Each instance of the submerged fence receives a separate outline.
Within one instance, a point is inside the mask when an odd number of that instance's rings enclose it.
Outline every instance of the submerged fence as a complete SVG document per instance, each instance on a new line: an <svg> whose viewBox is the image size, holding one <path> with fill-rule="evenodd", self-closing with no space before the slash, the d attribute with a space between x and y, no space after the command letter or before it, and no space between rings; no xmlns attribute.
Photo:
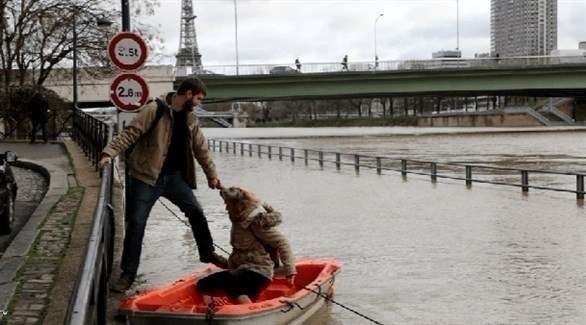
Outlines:
<svg viewBox="0 0 586 325"><path fill-rule="evenodd" d="M114 253L115 224L112 204L113 182L113 163L101 169L101 182L97 205L94 212L91 231L81 272L76 280L75 292L70 302L65 323L73 325L94 324L107 324L107 311L108 283L112 268ZM113 135L113 128L101 121L78 110L75 114L74 119L73 138L84 151L88 157L96 166L101 151Z"/></svg>
<svg viewBox="0 0 586 325"><path fill-rule="evenodd" d="M535 189L560 192L575 193L577 200L583 200L585 192L584 183L584 177L586 173L560 172L554 171L487 166L473 163L467 164L392 158L388 157L315 150L311 149L304 149L282 146L275 146L232 141L208 139L208 145L214 151L253 156L283 159L288 159L292 162L302 159L306 165L311 161L317 162L321 168L326 164L334 165L338 170L343 166L352 166L357 173L362 168L375 169L378 174L382 174L382 171L391 171L400 173L404 177L410 174L429 176L432 182L436 182L440 178L465 181L466 185L470 186L474 183L483 183L508 186L521 188L522 192L527 192L531 189ZM530 184L530 176L562 176L575 178L575 189L566 187ZM478 177L484 175L501 178L504 180L484 179ZM517 181L508 181L513 176Z"/></svg>

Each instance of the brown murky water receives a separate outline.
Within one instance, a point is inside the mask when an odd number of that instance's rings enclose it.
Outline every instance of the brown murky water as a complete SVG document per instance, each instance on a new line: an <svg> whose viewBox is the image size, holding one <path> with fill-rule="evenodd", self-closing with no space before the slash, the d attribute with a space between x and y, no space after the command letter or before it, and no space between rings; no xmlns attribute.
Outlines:
<svg viewBox="0 0 586 325"><path fill-rule="evenodd" d="M334 257L344 264L336 282L336 300L385 324L586 324L586 213L573 194L535 191L523 196L520 189L475 183L470 190L460 181L440 180L434 185L424 176L409 176L405 179L396 173L388 172L380 176L369 169L356 174L350 166L338 172L332 165L321 168L314 162L306 166L303 161L290 162L215 152L214 157L224 184L245 186L282 211L285 220L282 229L288 236L297 257ZM251 142L295 147L431 160L476 162L502 166L577 171L586 171L586 133L578 132L466 135L421 135L259 139L246 139ZM149 220L140 270L143 288L162 285L201 267L190 230L157 203ZM206 189L200 175L200 187L196 194L207 214L215 242L228 250L229 224L218 192ZM330 306L319 313L311 324L368 324L365 320L337 306ZM238 138L238 133L222 134L223 130L205 130L208 136ZM246 137L263 136L263 130L246 130Z"/></svg>

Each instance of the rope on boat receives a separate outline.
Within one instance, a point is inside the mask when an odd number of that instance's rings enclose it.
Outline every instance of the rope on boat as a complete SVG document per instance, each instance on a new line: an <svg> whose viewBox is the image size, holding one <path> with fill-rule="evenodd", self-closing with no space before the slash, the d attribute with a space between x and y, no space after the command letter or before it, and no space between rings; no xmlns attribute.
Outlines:
<svg viewBox="0 0 586 325"><path fill-rule="evenodd" d="M176 214L163 200L159 199L158 201L176 218L181 222L186 225L186 226L191 228L191 226L187 221ZM213 244L213 245L224 253L228 255L230 255L230 252L226 250L222 247L214 243Z"/></svg>
<svg viewBox="0 0 586 325"><path fill-rule="evenodd" d="M365 315L357 311L338 302L333 299L328 295L319 292L306 286L303 287L303 288L312 292L322 297L327 301L329 301L353 313L375 324L381 325L385 325L384 324Z"/></svg>
<svg viewBox="0 0 586 325"><path fill-rule="evenodd" d="M346 306L343 304L336 301L330 296L321 292L321 286L319 292L314 289L304 286L303 288L314 293L318 296L322 297L327 301L331 302L341 307L346 310L351 312L375 324L380 325L384 325L384 324L351 308ZM159 202L177 219L181 222L188 227L191 227L189 223L178 215L163 201L159 199ZM208 309L208 311L206 314L206 320L213 321L214 313ZM292 309L296 306L303 310L303 309L299 304L295 303L288 303L284 301L290 308L287 312ZM229 256L231 254L228 251L222 247L214 243L213 245L220 250ZM331 281L333 282L336 278L334 276Z"/></svg>

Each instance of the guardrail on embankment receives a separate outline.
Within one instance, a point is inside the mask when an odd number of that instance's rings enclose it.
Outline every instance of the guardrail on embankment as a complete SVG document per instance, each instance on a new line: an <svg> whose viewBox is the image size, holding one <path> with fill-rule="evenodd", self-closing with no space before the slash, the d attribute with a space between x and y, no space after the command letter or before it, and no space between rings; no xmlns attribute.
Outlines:
<svg viewBox="0 0 586 325"><path fill-rule="evenodd" d="M113 163L101 169L101 183L96 208L94 212L91 231L83 264L81 271L77 279L74 294L70 302L67 314L66 324L76 325L91 324L106 324L108 288L108 282L112 269L112 264L114 253L115 224L112 204L113 172ZM113 128L90 115L77 110L74 116L73 138L83 149L87 156L96 166L101 152L113 135Z"/></svg>
<svg viewBox="0 0 586 325"><path fill-rule="evenodd" d="M72 137L82 149L90 161L95 165L97 171L97 164L99 160L101 152L108 142L110 138L110 132L111 126L99 119L79 109L75 109L73 115L73 122Z"/></svg>
<svg viewBox="0 0 586 325"><path fill-rule="evenodd" d="M465 181L468 187L475 183L482 183L518 187L524 192L535 189L560 192L575 193L578 200L584 200L584 178L586 173L562 172L542 170L486 166L478 164L468 164L391 158L387 157L344 153L259 144L222 140L208 139L208 145L214 151L219 150L244 155L246 151L250 157L256 154L259 158L265 156L271 159L276 156L280 160L288 157L293 163L296 159L303 160L306 165L310 161L317 161L321 168L327 163L334 164L338 170L343 166L353 166L357 172L362 168L375 169L379 175L384 171L400 172L403 177L412 174L430 176L431 181L435 182L439 178ZM575 189L543 185L529 185L529 175L550 175L571 177L575 178ZM518 182L483 179L473 177L473 170L487 172L492 175L518 175Z"/></svg>

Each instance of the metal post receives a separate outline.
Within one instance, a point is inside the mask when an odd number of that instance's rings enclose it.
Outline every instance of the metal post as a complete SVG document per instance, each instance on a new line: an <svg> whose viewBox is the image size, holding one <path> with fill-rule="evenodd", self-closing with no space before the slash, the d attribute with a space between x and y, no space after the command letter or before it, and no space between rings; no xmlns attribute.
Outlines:
<svg viewBox="0 0 586 325"><path fill-rule="evenodd" d="M437 180L437 164L433 162L431 164L431 178L432 182L436 182Z"/></svg>
<svg viewBox="0 0 586 325"><path fill-rule="evenodd" d="M522 170L521 173L521 178L522 192L528 192L529 190L529 186L528 188L529 182L528 171L524 170Z"/></svg>
<svg viewBox="0 0 586 325"><path fill-rule="evenodd" d="M318 156L319 166L322 167L323 167L323 152L321 151L318 152Z"/></svg>
<svg viewBox="0 0 586 325"><path fill-rule="evenodd" d="M295 160L295 149L293 148L290 149L291 153L291 157L290 157L292 162L296 161Z"/></svg>
<svg viewBox="0 0 586 325"><path fill-rule="evenodd" d="M577 177L577 184L576 188L577 192L577 199L582 200L584 199L584 175L576 175Z"/></svg>
<svg viewBox="0 0 586 325"><path fill-rule="evenodd" d="M226 153L229 153L230 152L229 148L230 150L229 145L230 147L230 142L226 142Z"/></svg>
<svg viewBox="0 0 586 325"><path fill-rule="evenodd" d="M279 160L282 161L283 156L282 151L282 147L278 147L279 156Z"/></svg>
<svg viewBox="0 0 586 325"><path fill-rule="evenodd" d="M466 165L468 166L465 166L466 181L466 185L469 186L473 185L472 184L472 166Z"/></svg>
<svg viewBox="0 0 586 325"><path fill-rule="evenodd" d="M236 143L233 143L233 154L236 155Z"/></svg>
<svg viewBox="0 0 586 325"><path fill-rule="evenodd" d="M219 152L222 152L222 148L223 142L221 141L219 141Z"/></svg>
<svg viewBox="0 0 586 325"><path fill-rule="evenodd" d="M385 15L382 13L380 13L375 20L374 27L374 60L375 60L374 64L374 68L376 71L377 60L378 62L377 45L377 23L380 18Z"/></svg>
<svg viewBox="0 0 586 325"><path fill-rule="evenodd" d="M268 148L268 158L271 159L272 159L272 146L269 145Z"/></svg>
<svg viewBox="0 0 586 325"><path fill-rule="evenodd" d="M360 168L360 157L359 155L355 155L355 171L358 172Z"/></svg>
<svg viewBox="0 0 586 325"><path fill-rule="evenodd" d="M235 42L236 62L236 75L239 75L239 63L238 36L238 15L237 4L237 0L234 0L234 7L235 27Z"/></svg>
<svg viewBox="0 0 586 325"><path fill-rule="evenodd" d="M121 12L122 14L122 31L130 31L130 17L129 0L121 0L121 4L122 8Z"/></svg>
<svg viewBox="0 0 586 325"><path fill-rule="evenodd" d="M72 109L75 110L78 108L78 100L77 67L77 14L73 14L73 19L73 61L72 73L73 81L73 105Z"/></svg>
<svg viewBox="0 0 586 325"><path fill-rule="evenodd" d="M340 153L336 153L336 168L339 170L341 166L341 157Z"/></svg>
<svg viewBox="0 0 586 325"><path fill-rule="evenodd" d="M307 166L308 163L308 150L306 149L304 149L304 161Z"/></svg>
<svg viewBox="0 0 586 325"><path fill-rule="evenodd" d="M240 143L240 152L241 156L244 155L244 143Z"/></svg>
<svg viewBox="0 0 586 325"><path fill-rule="evenodd" d="M252 157L253 148L252 150L252 144L249 144L249 150L248 148L249 154L249 156Z"/></svg>
<svg viewBox="0 0 586 325"><path fill-rule="evenodd" d="M403 177L407 176L407 160L402 159L401 162L401 173Z"/></svg>
<svg viewBox="0 0 586 325"><path fill-rule="evenodd" d="M377 174L381 175L382 173L382 166L381 159L380 157L376 157L376 162Z"/></svg>
<svg viewBox="0 0 586 325"><path fill-rule="evenodd" d="M258 157L260 158L262 155L262 145L259 144L257 147L258 151Z"/></svg>

